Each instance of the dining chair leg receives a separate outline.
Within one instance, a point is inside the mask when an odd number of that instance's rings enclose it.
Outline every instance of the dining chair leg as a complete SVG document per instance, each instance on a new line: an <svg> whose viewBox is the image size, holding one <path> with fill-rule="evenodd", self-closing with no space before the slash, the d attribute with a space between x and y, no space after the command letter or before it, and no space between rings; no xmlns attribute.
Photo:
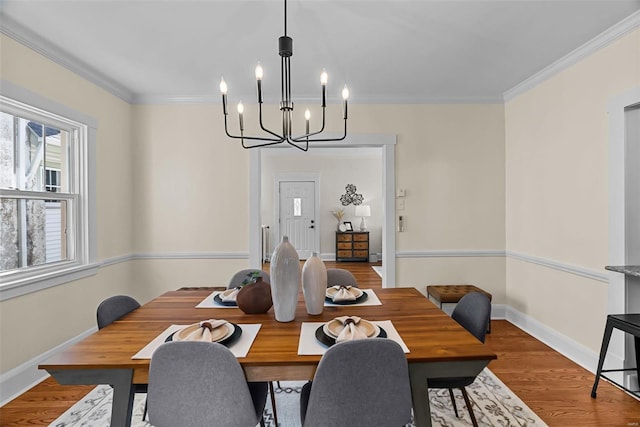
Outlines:
<svg viewBox="0 0 640 427"><path fill-rule="evenodd" d="M455 400L453 390L450 388L448 388L453 407L456 418L460 418L459 417Z"/></svg>
<svg viewBox="0 0 640 427"><path fill-rule="evenodd" d="M271 400L273 412L274 422L276 427L278 427L277 414L275 396L273 382L269 382L269 393L271 397Z"/></svg>
<svg viewBox="0 0 640 427"><path fill-rule="evenodd" d="M463 396L464 399L467 406L468 411L470 415L472 423L474 427L478 427L478 424L474 414L470 399L469 398L465 388L463 386L461 389Z"/></svg>

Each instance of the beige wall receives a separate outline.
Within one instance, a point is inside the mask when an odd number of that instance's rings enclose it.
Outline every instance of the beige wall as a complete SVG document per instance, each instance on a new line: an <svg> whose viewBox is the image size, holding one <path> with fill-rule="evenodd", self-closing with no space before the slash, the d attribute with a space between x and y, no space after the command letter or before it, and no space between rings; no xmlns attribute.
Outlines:
<svg viewBox="0 0 640 427"><path fill-rule="evenodd" d="M51 100L97 119L98 123L97 138L96 202L97 206L97 258L101 260L129 254L132 248L132 203L133 199L131 153L131 106L125 102L8 38L0 34L0 74L1 78ZM72 338L95 325L95 310L99 302L107 296L117 293L129 293L138 297L135 287L131 286L131 266L125 263L102 268L92 277L9 300L0 303L0 372L5 372Z"/></svg>
<svg viewBox="0 0 640 427"><path fill-rule="evenodd" d="M353 134L397 134L395 173L398 187L406 188L405 210L397 212L405 217L407 232L397 234L397 251L470 250L504 250L504 111L502 105L354 105L350 110L349 132ZM134 240L135 252L149 254L208 252L248 252L249 151L224 137L223 121L220 107L207 105L146 105L134 107L134 209L135 215ZM476 269L476 264L489 265L493 272L492 287L498 296L504 294L504 268L489 258L465 257L456 261L458 268ZM401 264L397 275L399 279L424 275L424 268L433 259L424 258ZM428 279L442 283L451 283L459 274L455 271L438 269ZM214 274L229 278L236 265L220 262L221 269ZM329 111L328 131L338 131L340 122L334 111ZM249 105L245 111L245 126L255 125L256 111ZM151 283L139 282L140 286L157 286L158 291L170 285L161 278ZM314 164L306 168L296 166L295 171L318 171ZM234 130L237 118L231 113L229 122ZM367 197L369 190L365 184L357 184ZM266 106L267 111L278 111L271 106Z"/></svg>
<svg viewBox="0 0 640 427"><path fill-rule="evenodd" d="M174 105L170 106L133 106L134 142L134 167L131 181L134 188L133 210L134 214L134 249L137 253L241 252L248 255L248 204L249 156L247 151L228 141L224 136L221 110L218 106L200 105Z"/></svg>
<svg viewBox="0 0 640 427"><path fill-rule="evenodd" d="M640 85L640 30L636 30L507 103L505 108L506 134L506 241L508 250L604 273L608 257L608 130L607 103L613 96ZM606 283L521 262L510 258L507 263L507 304L597 352L606 315Z"/></svg>

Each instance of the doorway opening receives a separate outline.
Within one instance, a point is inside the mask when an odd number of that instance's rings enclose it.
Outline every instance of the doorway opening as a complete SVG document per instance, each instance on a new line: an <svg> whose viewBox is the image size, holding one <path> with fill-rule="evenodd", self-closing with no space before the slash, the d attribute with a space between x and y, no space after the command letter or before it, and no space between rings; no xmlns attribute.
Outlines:
<svg viewBox="0 0 640 427"><path fill-rule="evenodd" d="M382 260L383 268L382 287L395 287L396 268L395 263L395 226L396 222L395 205L395 151L396 135L350 135L344 142L320 143L312 146L310 150L317 150L343 148L374 147L380 150L381 154L380 158L382 177L382 219L381 223L382 233ZM262 216L261 212L262 198L262 149L251 150L250 157L250 192L249 213L250 263L252 268L259 268L261 264L261 238ZM270 147L267 150L285 150L288 148Z"/></svg>

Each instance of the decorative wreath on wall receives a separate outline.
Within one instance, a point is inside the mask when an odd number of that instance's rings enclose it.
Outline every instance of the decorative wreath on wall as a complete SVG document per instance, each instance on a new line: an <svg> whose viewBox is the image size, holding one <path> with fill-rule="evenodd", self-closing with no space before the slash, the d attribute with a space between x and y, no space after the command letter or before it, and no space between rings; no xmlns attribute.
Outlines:
<svg viewBox="0 0 640 427"><path fill-rule="evenodd" d="M363 201L363 195L356 193L356 186L352 184L348 184L345 188L347 192L340 197L340 201L344 207L350 204L356 205L361 205Z"/></svg>

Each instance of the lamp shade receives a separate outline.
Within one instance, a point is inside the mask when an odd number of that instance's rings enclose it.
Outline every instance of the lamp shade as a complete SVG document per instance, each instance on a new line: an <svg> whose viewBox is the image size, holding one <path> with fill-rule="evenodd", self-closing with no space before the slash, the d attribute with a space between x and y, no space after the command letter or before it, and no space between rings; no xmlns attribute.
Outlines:
<svg viewBox="0 0 640 427"><path fill-rule="evenodd" d="M355 207L355 216L360 217L367 217L371 216L370 207L369 205L359 205Z"/></svg>

